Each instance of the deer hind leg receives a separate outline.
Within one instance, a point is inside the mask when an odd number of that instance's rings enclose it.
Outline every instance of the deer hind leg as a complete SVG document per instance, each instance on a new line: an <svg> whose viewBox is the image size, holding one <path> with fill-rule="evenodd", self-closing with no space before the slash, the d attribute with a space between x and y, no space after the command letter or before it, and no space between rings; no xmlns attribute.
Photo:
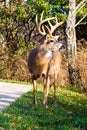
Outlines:
<svg viewBox="0 0 87 130"><path fill-rule="evenodd" d="M37 103L36 98L36 94L37 90L36 81L37 80L33 79L33 89L34 101L33 101L35 105Z"/></svg>
<svg viewBox="0 0 87 130"><path fill-rule="evenodd" d="M50 87L50 80L48 76L47 79L44 80L46 80L44 84L44 95L43 104L44 104L46 108L48 108L47 103L48 96Z"/></svg>
<svg viewBox="0 0 87 130"><path fill-rule="evenodd" d="M53 103L55 106L56 102L56 92L57 84L56 83L57 79L57 75L55 73L54 80L54 99Z"/></svg>

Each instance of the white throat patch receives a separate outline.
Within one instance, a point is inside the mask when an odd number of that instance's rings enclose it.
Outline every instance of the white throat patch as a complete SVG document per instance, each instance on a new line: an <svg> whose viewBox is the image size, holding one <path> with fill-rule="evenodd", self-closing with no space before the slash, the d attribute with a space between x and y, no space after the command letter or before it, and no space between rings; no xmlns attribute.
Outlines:
<svg viewBox="0 0 87 130"><path fill-rule="evenodd" d="M48 57L53 55L52 51L47 51L46 54L47 58Z"/></svg>

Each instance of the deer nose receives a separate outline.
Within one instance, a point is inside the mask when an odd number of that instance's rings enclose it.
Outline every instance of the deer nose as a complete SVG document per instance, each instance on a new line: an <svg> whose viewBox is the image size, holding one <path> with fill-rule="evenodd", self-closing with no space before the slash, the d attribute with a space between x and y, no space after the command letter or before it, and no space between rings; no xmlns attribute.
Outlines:
<svg viewBox="0 0 87 130"><path fill-rule="evenodd" d="M44 73L42 73L42 77L45 78L46 76L46 74Z"/></svg>

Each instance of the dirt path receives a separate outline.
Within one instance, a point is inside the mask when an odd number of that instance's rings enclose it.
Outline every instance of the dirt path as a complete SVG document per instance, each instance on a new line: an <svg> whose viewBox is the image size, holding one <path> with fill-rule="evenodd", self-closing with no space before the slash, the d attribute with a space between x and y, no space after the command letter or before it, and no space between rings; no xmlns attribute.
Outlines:
<svg viewBox="0 0 87 130"><path fill-rule="evenodd" d="M32 86L30 85L17 84L13 83L0 82L0 112L1 112L8 106L12 103L23 94L31 90L32 90Z"/></svg>

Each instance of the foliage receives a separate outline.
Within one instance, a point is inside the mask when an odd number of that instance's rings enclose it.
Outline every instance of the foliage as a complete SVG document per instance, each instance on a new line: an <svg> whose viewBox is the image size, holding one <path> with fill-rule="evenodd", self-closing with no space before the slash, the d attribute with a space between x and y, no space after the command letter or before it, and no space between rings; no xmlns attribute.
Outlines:
<svg viewBox="0 0 87 130"><path fill-rule="evenodd" d="M42 90L42 86L39 86L37 96L38 104L36 105L33 104L33 93L31 92L27 93L24 95L9 107L0 114L0 126L6 129L7 130L31 130L36 129L43 130L41 129L50 130L58 130L56 129L63 130L75 130L82 129L86 130L87 128L87 98L85 94L77 92L64 88L58 88L57 91L57 104L56 106L52 105L53 95L53 89L51 89L48 102L49 107L47 110L42 104L42 95L43 97Z"/></svg>
<svg viewBox="0 0 87 130"><path fill-rule="evenodd" d="M1 7L0 14L0 32L4 37L7 44L7 47L10 48L11 53L13 53L20 47L24 45L24 46L28 46L28 44L29 44L36 25L35 24L35 15L38 14L39 18L43 10L44 12L44 17L51 17L56 15L59 21L64 20L66 19L68 12L68 1L66 0L32 0L27 0L27 2L23 2L23 0L17 1L19 0L12 0L7 7L6 5ZM77 13L77 22L87 11L86 5L82 10ZM81 2L81 0L77 0L77 3ZM86 18L83 20L86 21ZM23 44L22 42L23 40Z"/></svg>
<svg viewBox="0 0 87 130"><path fill-rule="evenodd" d="M4 35L7 45L8 48L10 48L10 51L13 52L17 50L19 46L20 47L24 45L23 44L25 45L23 46L28 46L30 38L30 36L32 33L32 32L34 29L35 24L33 23L32 23L34 15L32 13L33 9L29 6L26 5L28 4L22 4L22 1L21 3L17 1L14 2L16 3L12 2L11 2L9 6L3 6L0 11L0 26L1 30L0 32L3 36ZM23 40L25 43L22 43Z"/></svg>
<svg viewBox="0 0 87 130"><path fill-rule="evenodd" d="M57 2L53 1L54 2L50 1L46 1L48 0L42 1L44 0L41 1L37 0L33 1L29 0L27 2L27 4L31 5L35 8L36 12L37 13L41 14L42 11L46 11L45 12L46 17L48 14L48 16L52 16L56 15L60 17L58 17L60 21L61 16L62 14L64 18L61 20L65 19L66 14L66 10L68 6L67 7L67 2L65 1L66 2L61 1L63 2L59 1L60 2L55 1ZM58 15L59 14L61 15Z"/></svg>
<svg viewBox="0 0 87 130"><path fill-rule="evenodd" d="M56 13L64 14L65 16L68 12L68 1L66 0L53 0L55 1L51 0L37 0L31 1L33 0L27 0L27 4L30 5L32 5L36 10L36 12L41 13L44 9L45 11L45 13L49 15L53 15L51 16L56 15L58 14ZM86 13L87 11L87 5L81 9L78 13L77 15L77 19L81 19L82 15ZM81 1L82 0L80 0L76 0L77 5L76 3L77 6ZM61 16L62 15L58 16L61 17Z"/></svg>

